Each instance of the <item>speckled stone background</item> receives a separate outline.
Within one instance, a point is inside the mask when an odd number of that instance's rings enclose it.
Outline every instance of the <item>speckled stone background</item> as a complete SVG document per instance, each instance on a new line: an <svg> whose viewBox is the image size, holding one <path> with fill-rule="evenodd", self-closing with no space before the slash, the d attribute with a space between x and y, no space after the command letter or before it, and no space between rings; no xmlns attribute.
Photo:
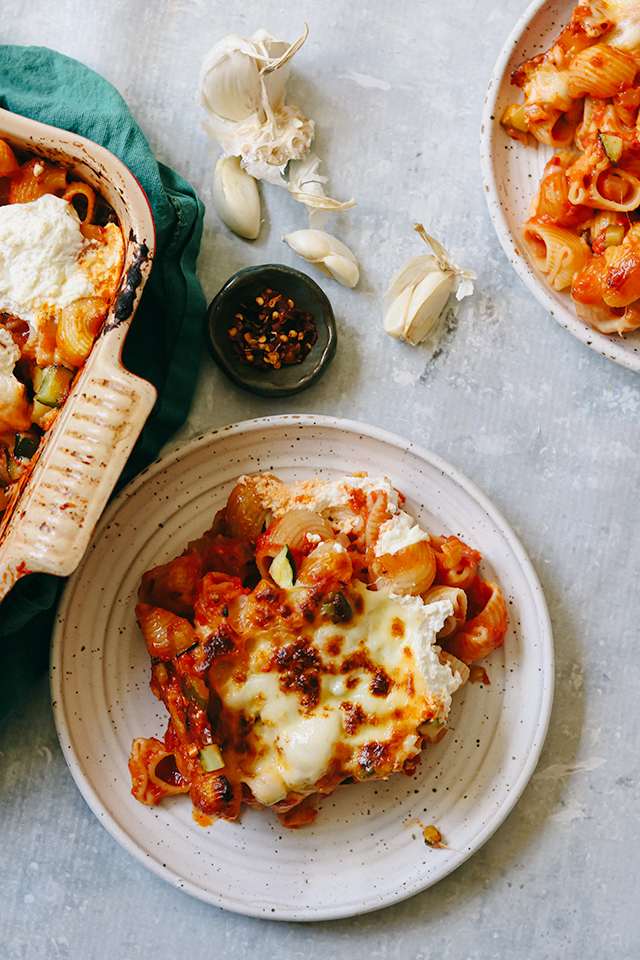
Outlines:
<svg viewBox="0 0 640 960"><path fill-rule="evenodd" d="M170 447L210 429L271 413L310 412L358 419L406 436L441 455L473 480L502 512L520 537L544 588L553 623L557 661L556 694L549 735L534 777L503 826L467 863L434 887L396 906L352 920L299 924L250 920L195 901L149 873L107 834L79 794L59 750L46 680L0 729L0 959L5 960L91 960L189 957L386 960L466 960L637 957L640 842L639 791L638 534L640 378L578 343L540 307L513 272L495 236L486 205L478 160L481 111L494 62L526 5L516 0L299 1L135 0L4 0L0 17L0 42L49 46L89 64L122 92L159 158L190 180L208 206L198 271L208 298L241 266L273 261L306 268L281 239L284 233L306 226L305 210L284 191L266 184L262 192L265 223L256 243L243 242L223 228L211 206L211 162L193 104L200 64L211 46L230 32L249 35L262 26L292 42L309 23L309 39L294 61L289 95L317 122L315 150L323 160L331 195L358 201L354 209L334 217L329 228L354 250L361 264L361 282L352 292L311 271L332 300L339 326L338 356L322 381L298 397L275 401L249 396L230 384L204 353L190 419ZM478 273L474 296L448 310L435 336L416 349L389 339L382 329L381 299L389 279L406 258L424 252L412 224L418 219L460 262Z"/></svg>

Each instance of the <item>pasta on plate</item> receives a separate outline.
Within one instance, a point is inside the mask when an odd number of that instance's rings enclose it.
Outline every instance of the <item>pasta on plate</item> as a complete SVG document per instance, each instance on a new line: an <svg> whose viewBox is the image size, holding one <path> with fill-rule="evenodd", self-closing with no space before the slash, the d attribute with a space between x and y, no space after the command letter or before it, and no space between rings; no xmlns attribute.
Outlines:
<svg viewBox="0 0 640 960"><path fill-rule="evenodd" d="M54 422L71 389L75 376L84 364L117 291L124 263L124 238L114 212L89 184L76 178L67 166L38 156L17 154L6 140L0 139L0 517L18 491L36 457L42 438Z"/></svg>
<svg viewBox="0 0 640 960"><path fill-rule="evenodd" d="M640 137L638 131L640 99L640 0L589 0L574 7L570 21L550 49L521 64L512 74L512 83L523 90L524 103L508 105L500 121L509 135L527 146L528 134L556 151L546 166L527 219L522 228L523 239L533 262L555 290L569 289L579 318L603 334L622 334L640 328Z"/></svg>
<svg viewBox="0 0 640 960"><path fill-rule="evenodd" d="M286 827L298 827L315 820L321 799L341 784L415 772L423 746L444 736L452 696L469 678L471 665L503 643L507 627L506 605L498 585L478 575L481 554L454 536L431 536L403 510L404 499L386 479L355 475L333 481L311 480L288 484L268 474L240 478L210 529L176 558L143 574L136 614L152 662L151 688L171 717L163 739L136 737L129 764L135 798L150 806L173 794L190 794L196 820L205 824L216 818L236 820L243 804L272 808Z"/></svg>

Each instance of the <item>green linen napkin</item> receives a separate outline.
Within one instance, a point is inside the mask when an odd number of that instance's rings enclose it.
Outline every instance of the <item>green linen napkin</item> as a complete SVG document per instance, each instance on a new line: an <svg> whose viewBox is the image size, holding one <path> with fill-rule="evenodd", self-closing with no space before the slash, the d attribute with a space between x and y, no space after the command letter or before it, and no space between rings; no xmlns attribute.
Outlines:
<svg viewBox="0 0 640 960"><path fill-rule="evenodd" d="M155 384L159 398L119 481L118 488L156 458L163 444L186 419L192 398L202 345L202 333L206 303L195 269L202 232L204 206L191 186L178 174L156 160L147 141L119 93L109 82L82 64L47 48L0 45L0 106L19 114L82 135L106 147L129 167L145 191L153 212L156 230L156 252L153 268L125 343L122 359L128 369ZM3 664L0 670L0 721L20 703L36 679L47 669L50 637L57 603L65 581L45 574L33 574L19 580L0 606L0 646Z"/></svg>

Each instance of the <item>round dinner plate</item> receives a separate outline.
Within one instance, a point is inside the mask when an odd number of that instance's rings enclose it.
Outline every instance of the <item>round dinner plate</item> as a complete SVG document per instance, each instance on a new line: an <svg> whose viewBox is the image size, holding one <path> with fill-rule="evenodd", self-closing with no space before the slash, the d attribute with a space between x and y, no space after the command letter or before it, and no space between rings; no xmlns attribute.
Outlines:
<svg viewBox="0 0 640 960"><path fill-rule="evenodd" d="M481 164L489 211L500 243L516 272L539 302L557 321L582 342L604 356L629 369L640 372L640 330L622 336L601 334L577 317L569 291L554 291L540 272L536 270L522 240L521 226L528 219L531 201L538 187L544 167L556 150L531 139L527 147L507 136L499 121L508 104L522 102L522 92L510 82L511 72L525 60L548 50L569 20L577 0L535 0L520 18L502 50L491 77L483 113L481 139Z"/></svg>
<svg viewBox="0 0 640 960"><path fill-rule="evenodd" d="M400 901L432 885L467 860L493 833L517 802L535 767L545 737L552 701L554 669L552 636L547 608L538 579L520 543L503 518L471 482L439 457L400 437L366 425L328 417L288 415L248 421L202 436L146 469L106 510L80 568L67 584L54 636L51 681L57 730L69 768L89 806L116 840L157 875L203 901L249 916L289 920L319 920L361 914ZM149 689L150 661L133 613L142 572L175 556L209 527L240 475L269 471L287 482L318 476L327 479L363 471L388 478L407 498L406 509L432 534L456 535L482 552L481 574L500 583L509 609L509 627L504 645L483 662L491 683L467 683L454 697L449 731L440 743L425 750L415 775L341 787L323 801L316 823L289 831L267 810L246 809L239 820L202 827L193 820L189 796L177 796L147 808L133 798L127 765L132 741L136 736L163 737L168 715ZM436 825L447 847L431 848L424 841L423 828Z"/></svg>

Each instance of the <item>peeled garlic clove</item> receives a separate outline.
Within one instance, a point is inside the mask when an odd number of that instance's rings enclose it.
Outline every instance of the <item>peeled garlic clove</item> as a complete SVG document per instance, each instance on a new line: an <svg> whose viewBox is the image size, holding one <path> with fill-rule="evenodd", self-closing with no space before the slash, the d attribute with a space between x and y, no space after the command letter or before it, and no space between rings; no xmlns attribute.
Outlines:
<svg viewBox="0 0 640 960"><path fill-rule="evenodd" d="M345 244L323 230L315 229L298 230L287 235L283 238L298 255L343 285L352 288L357 284L359 277L359 272L357 260L354 255Z"/></svg>
<svg viewBox="0 0 640 960"><path fill-rule="evenodd" d="M213 181L213 200L220 219L232 231L242 237L253 240L258 237L260 229L260 200L257 182L241 166L239 157L221 157L215 166Z"/></svg>

